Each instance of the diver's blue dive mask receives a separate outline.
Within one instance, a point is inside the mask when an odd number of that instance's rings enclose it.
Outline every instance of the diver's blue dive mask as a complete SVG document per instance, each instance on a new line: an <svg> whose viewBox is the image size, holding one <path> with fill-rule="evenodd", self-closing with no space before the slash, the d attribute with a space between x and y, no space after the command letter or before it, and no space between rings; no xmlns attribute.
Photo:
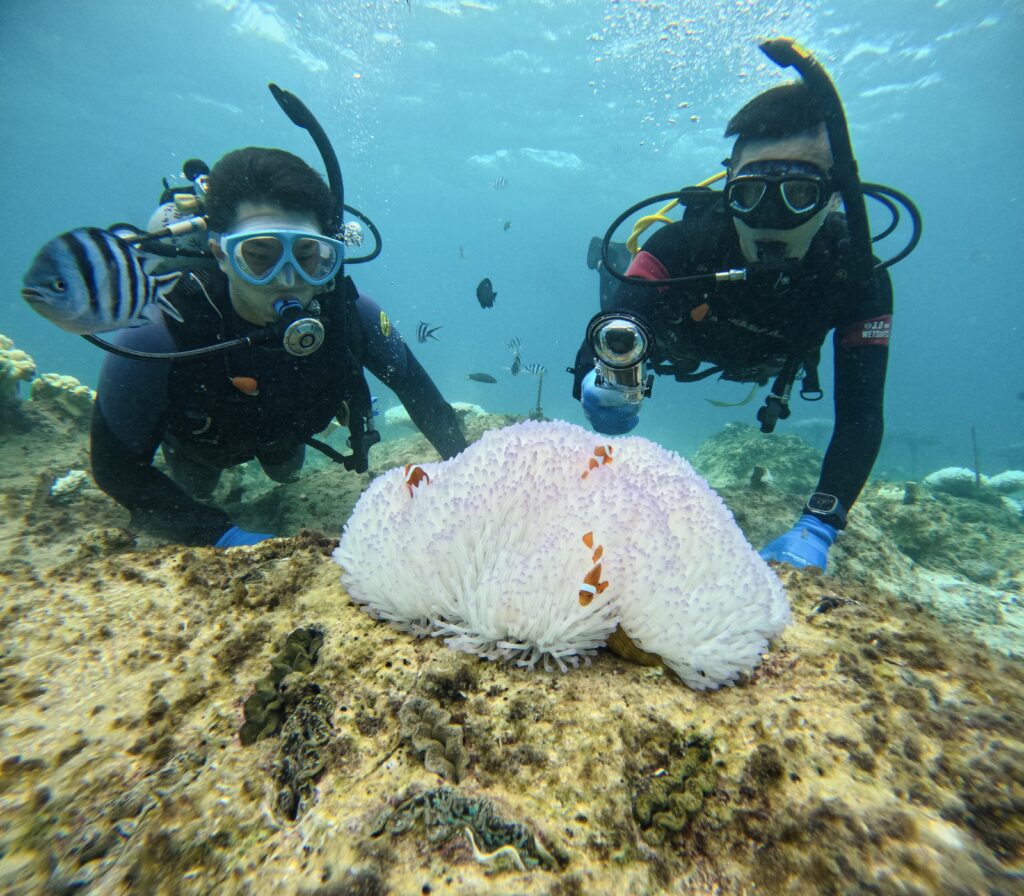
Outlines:
<svg viewBox="0 0 1024 896"><path fill-rule="evenodd" d="M296 275L310 285L319 286L326 284L337 275L344 261L344 243L317 233L276 228L231 233L220 238L219 243L234 271L246 282L258 286L269 284L284 271L290 287Z"/></svg>
<svg viewBox="0 0 1024 896"><path fill-rule="evenodd" d="M817 166L807 162L778 160L760 160L745 165L727 181L724 190L724 200L729 213L751 228L769 230L786 230L800 226L810 220L827 206L833 192L828 176Z"/></svg>

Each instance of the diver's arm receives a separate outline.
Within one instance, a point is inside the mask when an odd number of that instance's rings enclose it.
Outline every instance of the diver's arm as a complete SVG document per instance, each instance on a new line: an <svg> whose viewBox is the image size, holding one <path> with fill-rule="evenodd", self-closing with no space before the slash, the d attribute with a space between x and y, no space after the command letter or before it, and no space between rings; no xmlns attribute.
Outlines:
<svg viewBox="0 0 1024 896"><path fill-rule="evenodd" d="M817 491L836 496L847 512L855 501L868 478L878 454L884 431L883 403L892 315L892 291L889 279L883 270L878 278L878 296L859 320L837 327L834 336L835 364L835 428L824 460Z"/></svg>
<svg viewBox="0 0 1024 896"><path fill-rule="evenodd" d="M94 480L103 491L131 512L133 525L148 529L176 542L187 544L214 544L232 524L224 511L195 502L170 479L152 465L168 403L167 386L171 362L132 360L109 354L103 364L91 426L90 455ZM160 323L119 333L115 341L123 347L152 352L174 351L173 340Z"/></svg>
<svg viewBox="0 0 1024 896"><path fill-rule="evenodd" d="M396 394L412 420L441 456L447 460L465 449L467 444L453 409L445 400L429 376L392 324L387 335L381 329L381 308L368 297L361 295L356 303L362 325L363 335L362 364Z"/></svg>

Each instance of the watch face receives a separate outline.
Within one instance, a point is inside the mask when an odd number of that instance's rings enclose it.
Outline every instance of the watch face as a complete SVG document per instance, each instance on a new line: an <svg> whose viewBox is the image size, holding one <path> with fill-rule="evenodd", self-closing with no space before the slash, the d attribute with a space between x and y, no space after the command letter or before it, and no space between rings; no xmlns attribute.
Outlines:
<svg viewBox="0 0 1024 896"><path fill-rule="evenodd" d="M838 500L835 496L823 493L814 493L808 500L807 504L808 508L817 513L824 514L829 514L834 512L839 508L839 504Z"/></svg>

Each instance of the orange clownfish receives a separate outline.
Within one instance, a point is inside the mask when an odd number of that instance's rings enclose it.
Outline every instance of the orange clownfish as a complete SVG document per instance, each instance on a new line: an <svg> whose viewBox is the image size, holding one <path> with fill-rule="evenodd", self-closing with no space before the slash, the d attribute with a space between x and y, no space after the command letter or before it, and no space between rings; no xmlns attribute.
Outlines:
<svg viewBox="0 0 1024 896"><path fill-rule="evenodd" d="M405 465L404 481L410 495L413 496L413 490L418 487L422 482L430 483L430 477L419 465L411 464Z"/></svg>
<svg viewBox="0 0 1024 896"><path fill-rule="evenodd" d="M596 594L602 593L608 586L608 581L601 582L601 565L600 560L603 555L603 545L598 545L594 548L593 531L589 531L581 537L587 549L593 549L592 560L595 564L585 577L579 592L579 601L582 606L588 606Z"/></svg>
<svg viewBox="0 0 1024 896"><path fill-rule="evenodd" d="M579 591L579 601L581 606L588 606L591 602L596 594L602 594L607 588L609 583L607 581L601 582L601 564L597 563L587 574L584 579Z"/></svg>
<svg viewBox="0 0 1024 896"><path fill-rule="evenodd" d="M613 459L613 445L603 445L595 448L593 454L595 455L588 460L588 469L584 471L581 478L586 478L592 470L599 466L611 463Z"/></svg>

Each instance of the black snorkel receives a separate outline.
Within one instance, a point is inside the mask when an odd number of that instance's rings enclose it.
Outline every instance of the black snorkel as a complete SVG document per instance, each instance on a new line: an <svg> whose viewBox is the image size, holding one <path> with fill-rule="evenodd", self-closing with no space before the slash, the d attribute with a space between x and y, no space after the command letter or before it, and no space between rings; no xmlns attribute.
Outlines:
<svg viewBox="0 0 1024 896"><path fill-rule="evenodd" d="M330 188L337 201L336 219L333 223L335 238L345 241L344 212L347 211L368 226L375 240L375 248L368 255L345 259L350 264L366 263L377 257L382 250L382 239L379 231L371 220L356 208L346 205L344 201L344 186L340 166L331 142L316 118L299 98L271 82L268 86L274 98L293 124L307 130L317 147L326 169ZM339 273L340 278L344 276L344 266Z"/></svg>
<svg viewBox="0 0 1024 896"><path fill-rule="evenodd" d="M842 102L832 80L824 68L811 54L790 38L781 37L764 41L758 48L781 68L792 67L796 69L810 93L825 124L833 160L829 174L830 180L843 199L850 239L847 268L854 289L875 292L878 288L871 245L872 241L865 202ZM757 415L762 433L773 433L777 420L790 417L789 403L791 391L803 362L800 352L791 352Z"/></svg>
<svg viewBox="0 0 1024 896"><path fill-rule="evenodd" d="M864 288L875 289L874 262L871 247L872 242L864 196L851 143L844 110L836 88L826 70L812 55L793 40L785 37L767 40L758 46L768 58L782 68L792 67L797 70L811 94L825 124L834 162L828 175L843 199L851 242L849 261L849 269L855 281Z"/></svg>

